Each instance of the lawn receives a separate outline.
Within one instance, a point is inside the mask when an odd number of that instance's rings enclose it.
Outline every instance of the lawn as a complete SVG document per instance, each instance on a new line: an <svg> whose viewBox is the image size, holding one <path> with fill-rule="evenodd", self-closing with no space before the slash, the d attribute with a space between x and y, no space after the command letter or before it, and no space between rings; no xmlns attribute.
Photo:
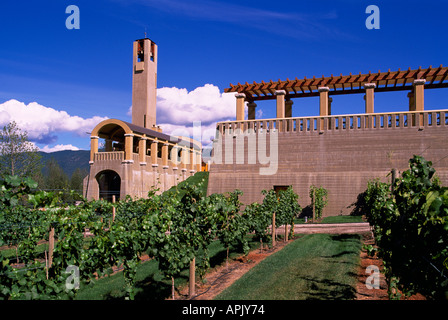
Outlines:
<svg viewBox="0 0 448 320"><path fill-rule="evenodd" d="M356 234L331 235L327 234L312 234L301 237L289 244L281 250L266 258L244 275L231 286L221 293L215 299L230 300L299 300L314 299L327 300L340 299L345 300L354 298L356 292L355 288L357 269L359 262L359 255L361 248L361 236Z"/></svg>

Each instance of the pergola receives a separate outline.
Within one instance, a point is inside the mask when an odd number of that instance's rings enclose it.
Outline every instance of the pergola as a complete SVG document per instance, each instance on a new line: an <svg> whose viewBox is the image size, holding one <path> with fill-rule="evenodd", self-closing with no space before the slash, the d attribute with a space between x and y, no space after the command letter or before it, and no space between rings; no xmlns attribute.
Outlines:
<svg viewBox="0 0 448 320"><path fill-rule="evenodd" d="M409 90L409 111L424 111L424 89L441 88L448 88L448 68L441 65L435 69L431 66L426 69L419 68L415 70L402 70L382 72L352 75L353 74L325 77L316 77L290 80L290 79L257 83L232 84L223 91L236 93L236 121L244 120L244 103L248 101L248 120L255 119L256 101L269 100L277 100L277 118L292 117L292 98L320 96L320 116L331 115L331 95L365 93L365 113L374 113L374 92L385 92Z"/></svg>

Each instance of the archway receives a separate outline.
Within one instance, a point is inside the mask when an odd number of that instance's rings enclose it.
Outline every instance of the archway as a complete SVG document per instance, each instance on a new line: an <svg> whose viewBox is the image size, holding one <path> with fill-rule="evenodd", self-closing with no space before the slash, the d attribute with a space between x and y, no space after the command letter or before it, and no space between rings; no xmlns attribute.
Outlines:
<svg viewBox="0 0 448 320"><path fill-rule="evenodd" d="M121 178L115 171L109 170L105 170L100 172L96 175L96 179L98 183L99 189L99 198L109 201L112 201L112 196L116 195L114 199L119 200L120 196Z"/></svg>

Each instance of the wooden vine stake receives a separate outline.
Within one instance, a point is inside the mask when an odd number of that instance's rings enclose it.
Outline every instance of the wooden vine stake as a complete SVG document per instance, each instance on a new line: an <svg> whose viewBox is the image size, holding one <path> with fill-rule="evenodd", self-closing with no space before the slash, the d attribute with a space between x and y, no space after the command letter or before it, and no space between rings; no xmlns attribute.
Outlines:
<svg viewBox="0 0 448 320"><path fill-rule="evenodd" d="M116 213L116 209L114 204L112 207L112 222L114 222ZM112 195L112 203L115 204L116 198L116 196L114 195Z"/></svg>
<svg viewBox="0 0 448 320"><path fill-rule="evenodd" d="M194 258L190 261L189 278L189 296L191 300L195 294L195 258Z"/></svg>
<svg viewBox="0 0 448 320"><path fill-rule="evenodd" d="M54 227L52 227L50 228L49 237L49 250L48 265L48 269L51 268L52 264L54 248L54 239L55 231Z"/></svg>
<svg viewBox="0 0 448 320"><path fill-rule="evenodd" d="M272 246L273 248L276 244L276 238L275 221L275 213L274 211L272 218Z"/></svg>

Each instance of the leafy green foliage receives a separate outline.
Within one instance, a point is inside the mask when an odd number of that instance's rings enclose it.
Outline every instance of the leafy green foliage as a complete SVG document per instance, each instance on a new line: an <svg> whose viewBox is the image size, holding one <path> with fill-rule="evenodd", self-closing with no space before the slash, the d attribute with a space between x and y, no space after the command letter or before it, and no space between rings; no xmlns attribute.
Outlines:
<svg viewBox="0 0 448 320"><path fill-rule="evenodd" d="M311 185L310 188L310 193L309 193L311 200L312 204L314 207L314 214L316 219L318 219L322 217L323 210L326 205L327 205L328 201L327 202L328 191L324 188L322 186L318 187Z"/></svg>
<svg viewBox="0 0 448 320"><path fill-rule="evenodd" d="M432 298L444 298L448 288L447 268L445 264L448 258L448 188L440 186L438 180L434 179L435 173L432 163L419 156L414 156L409 162L410 169L404 172L401 177L397 178L393 186L387 183L383 183L377 180L369 182L366 194L366 202L368 210L366 216L373 229L380 256L384 261L386 273L391 288L390 293L392 298L399 288L404 294L409 295L418 292Z"/></svg>
<svg viewBox="0 0 448 320"><path fill-rule="evenodd" d="M289 237L293 237L294 225L294 219L300 215L302 209L298 202L299 196L294 192L292 187L290 186L285 190L280 190L279 193L277 210L276 225L285 225L289 224L291 226L290 231Z"/></svg>
<svg viewBox="0 0 448 320"><path fill-rule="evenodd" d="M217 237L226 247L237 244L247 253L249 249L245 235L254 230L259 236L266 236L274 210L279 212L280 220L290 221L299 208L296 195L288 191L278 196L271 190L262 205L250 204L241 215L239 198L243 192L236 190L225 195L221 194L206 195L202 183L191 184L186 182L171 190L159 195L151 191L146 199L133 199L129 196L115 204L116 214L112 216L113 204L104 200L84 201L78 206L64 204L60 193L39 191L34 181L13 176L0 181L0 246L6 245L16 247L16 262L0 254L0 272L2 279L0 286L0 299L70 299L76 296L76 287L67 286L68 277L67 268L75 265L79 270L79 281L84 286L94 285L96 279L110 273L117 268L123 269L127 298L133 300L137 269L143 255L147 254L158 261L160 270L168 277L174 279L195 259L198 271L202 277L210 266L208 248ZM54 248L50 267L48 244L50 240L50 230L54 231ZM38 244L44 241L45 251L37 250Z"/></svg>

